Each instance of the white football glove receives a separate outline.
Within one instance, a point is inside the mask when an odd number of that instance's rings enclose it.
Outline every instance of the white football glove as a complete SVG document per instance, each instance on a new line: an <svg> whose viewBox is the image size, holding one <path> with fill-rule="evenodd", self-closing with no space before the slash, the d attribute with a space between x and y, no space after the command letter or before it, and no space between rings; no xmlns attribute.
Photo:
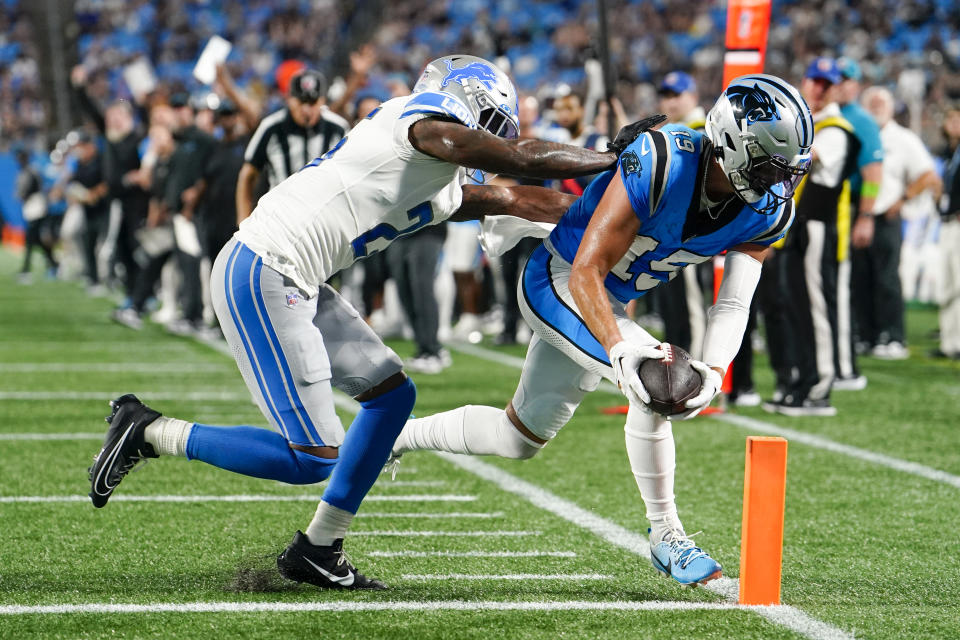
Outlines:
<svg viewBox="0 0 960 640"><path fill-rule="evenodd" d="M610 350L609 355L617 384L630 403L648 413L652 410L648 407L651 397L641 382L638 372L640 364L647 359L662 359L665 354L657 345L641 345L622 340L614 345Z"/></svg>
<svg viewBox="0 0 960 640"><path fill-rule="evenodd" d="M694 417L710 404L713 399L719 392L722 385L722 378L718 372L700 360L690 360L688 364L701 374L702 382L699 394L685 403L686 411L668 416L668 420L675 421L686 420Z"/></svg>

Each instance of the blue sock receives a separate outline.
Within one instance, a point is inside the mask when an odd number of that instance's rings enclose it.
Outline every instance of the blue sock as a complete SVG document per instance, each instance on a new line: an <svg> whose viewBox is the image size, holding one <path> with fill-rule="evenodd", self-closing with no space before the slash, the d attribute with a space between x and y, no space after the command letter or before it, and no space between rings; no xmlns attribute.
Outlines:
<svg viewBox="0 0 960 640"><path fill-rule="evenodd" d="M186 447L187 458L199 460L220 468L253 477L271 479L291 484L310 484L320 482L329 476L338 459L320 458L292 448L284 436L272 430L248 426L210 426L197 423L193 425Z"/></svg>
<svg viewBox="0 0 960 640"><path fill-rule="evenodd" d="M363 499L373 485L387 460L393 445L406 422L415 403L416 387L409 378L398 387L382 395L361 404L362 408L347 431L340 453L338 465L323 495L323 500L329 504L352 513L356 513Z"/></svg>

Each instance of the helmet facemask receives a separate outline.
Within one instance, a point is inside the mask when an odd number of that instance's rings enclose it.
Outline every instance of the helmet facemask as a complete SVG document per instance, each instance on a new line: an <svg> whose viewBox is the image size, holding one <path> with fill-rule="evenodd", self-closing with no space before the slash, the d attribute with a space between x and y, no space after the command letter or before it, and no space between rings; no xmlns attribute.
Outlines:
<svg viewBox="0 0 960 640"><path fill-rule="evenodd" d="M744 168L733 170L728 173L731 184L739 197L756 212L768 215L775 213L785 202L791 199L797 187L808 171L810 162L809 157L798 161L793 165L780 156L766 154L756 141L748 141L744 144L748 161ZM758 204L763 200L767 196L766 204Z"/></svg>
<svg viewBox="0 0 960 640"><path fill-rule="evenodd" d="M501 106L493 95L477 79L471 78L463 83L464 91L469 101L475 104L478 111L476 118L478 127L496 136L508 139L514 139L518 137L517 116L509 112L509 107Z"/></svg>

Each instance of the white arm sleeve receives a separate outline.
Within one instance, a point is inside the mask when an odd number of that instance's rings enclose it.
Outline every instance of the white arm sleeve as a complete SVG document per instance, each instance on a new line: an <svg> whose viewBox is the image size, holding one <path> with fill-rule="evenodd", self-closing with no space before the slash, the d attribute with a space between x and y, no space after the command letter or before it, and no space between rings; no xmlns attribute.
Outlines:
<svg viewBox="0 0 960 640"><path fill-rule="evenodd" d="M734 251L726 253L724 275L716 302L709 310L703 349L702 361L712 367L719 367L726 370L738 351L748 322L750 305L761 274L761 262L746 254Z"/></svg>

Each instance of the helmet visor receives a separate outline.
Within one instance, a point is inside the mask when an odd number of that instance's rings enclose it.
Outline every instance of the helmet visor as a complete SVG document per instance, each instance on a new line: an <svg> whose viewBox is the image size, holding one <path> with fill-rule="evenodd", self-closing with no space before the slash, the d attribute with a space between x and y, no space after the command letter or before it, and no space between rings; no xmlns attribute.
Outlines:
<svg viewBox="0 0 960 640"><path fill-rule="evenodd" d="M488 107L481 110L478 120L478 126L492 134L507 139L514 139L518 137L518 129L516 124L512 117L501 109L493 107Z"/></svg>
<svg viewBox="0 0 960 640"><path fill-rule="evenodd" d="M806 174L809 168L809 160L805 160L798 166L791 166L782 158L771 156L765 156L754 159L748 171L748 179L752 190L761 193L767 193L781 200L785 200L791 197L802 179Z"/></svg>

